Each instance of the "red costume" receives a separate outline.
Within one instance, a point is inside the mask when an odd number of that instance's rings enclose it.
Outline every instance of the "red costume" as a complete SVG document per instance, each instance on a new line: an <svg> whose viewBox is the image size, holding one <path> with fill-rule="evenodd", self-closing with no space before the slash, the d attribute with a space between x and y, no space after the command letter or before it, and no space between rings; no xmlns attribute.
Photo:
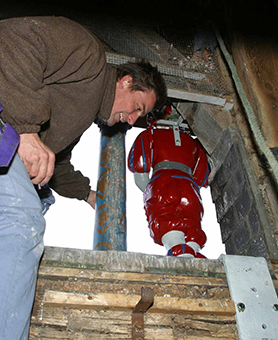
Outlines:
<svg viewBox="0 0 278 340"><path fill-rule="evenodd" d="M165 128L159 128L149 127L140 134L135 141L130 151L128 159L128 169L134 173L149 173L152 167L153 169L152 177L144 191L144 206L150 230L151 236L157 244L164 245L169 255L176 256L181 255L195 257L205 257L198 252L204 245L206 241L206 236L201 227L201 222L203 214L203 207L200 194L200 188L208 186L208 178L210 171L206 155L201 145L197 139L194 139L184 132L180 131L178 127L169 127Z"/></svg>

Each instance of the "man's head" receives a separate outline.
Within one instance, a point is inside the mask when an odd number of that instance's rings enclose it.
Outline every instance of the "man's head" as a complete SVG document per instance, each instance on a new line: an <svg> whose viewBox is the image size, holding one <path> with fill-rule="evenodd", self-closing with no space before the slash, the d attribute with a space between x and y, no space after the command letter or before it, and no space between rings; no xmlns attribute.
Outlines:
<svg viewBox="0 0 278 340"><path fill-rule="evenodd" d="M115 97L111 115L107 121L107 125L111 126L120 121L130 123L128 124L133 125L139 117L142 117L152 110L160 108L165 102L167 98L167 91L164 79L157 69L147 62L142 61L135 63L129 63L117 66L117 79Z"/></svg>

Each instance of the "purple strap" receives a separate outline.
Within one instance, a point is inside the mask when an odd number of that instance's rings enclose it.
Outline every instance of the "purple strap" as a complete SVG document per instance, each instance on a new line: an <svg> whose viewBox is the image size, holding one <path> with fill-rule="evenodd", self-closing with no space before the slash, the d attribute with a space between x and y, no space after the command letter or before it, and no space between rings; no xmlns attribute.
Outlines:
<svg viewBox="0 0 278 340"><path fill-rule="evenodd" d="M14 130L10 124L6 123L4 123L0 118L0 167L8 167L15 153L19 143L19 134ZM0 113L3 109L0 103Z"/></svg>

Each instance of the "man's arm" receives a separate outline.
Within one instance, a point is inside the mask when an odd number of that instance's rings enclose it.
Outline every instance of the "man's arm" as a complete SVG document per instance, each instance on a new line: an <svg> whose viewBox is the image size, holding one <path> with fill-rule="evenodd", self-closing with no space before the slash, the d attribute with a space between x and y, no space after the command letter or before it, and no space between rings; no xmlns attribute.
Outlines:
<svg viewBox="0 0 278 340"><path fill-rule="evenodd" d="M53 175L49 182L49 186L56 191L59 195L70 198L75 198L79 200L84 200L94 208L96 200L96 195L95 191L90 189L90 182L89 178L85 177L80 171L74 169L74 167L71 163L72 150L81 138L77 138L74 142L65 149L56 155L56 159L54 171Z"/></svg>

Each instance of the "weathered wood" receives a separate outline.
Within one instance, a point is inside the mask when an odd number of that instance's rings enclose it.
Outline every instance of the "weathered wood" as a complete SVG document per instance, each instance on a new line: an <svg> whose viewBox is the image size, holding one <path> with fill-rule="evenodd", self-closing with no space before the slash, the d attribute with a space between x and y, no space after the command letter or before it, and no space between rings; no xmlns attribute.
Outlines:
<svg viewBox="0 0 278 340"><path fill-rule="evenodd" d="M225 300L230 299L230 296L228 287L222 286L217 287L202 285L174 284L169 283L161 284L154 282L144 281L130 282L126 280L118 281L94 280L90 281L86 280L79 280L74 278L64 279L50 278L49 276L44 279L40 277L38 283L42 292L47 289L52 290L72 292L115 293L135 294L140 295L142 286L147 286L153 288L156 296L176 296L180 298L197 298L212 299Z"/></svg>
<svg viewBox="0 0 278 340"><path fill-rule="evenodd" d="M63 339L73 340L94 339L101 340L108 339L119 340L132 338L132 310L141 298L141 288L146 286L154 289L155 303L144 316L145 340L162 340L189 339L193 340L208 339L238 340L234 312L234 304L231 300L223 266L219 261L205 260L187 261L158 256L118 252L99 252L73 249L47 248L46 253L40 267L35 300L31 321L30 340Z"/></svg>
<svg viewBox="0 0 278 340"><path fill-rule="evenodd" d="M51 317L54 310L58 308L44 306L44 318L43 327L41 327L38 320L31 326L30 339L99 339L112 339L116 340L123 339L131 339L131 312L100 310L85 310L60 308L60 313L66 315L68 319L67 327L53 323ZM151 339L156 340L167 339L171 340L178 339L189 339L194 340L205 339L209 340L216 339L223 339L227 340L237 339L236 334L236 326L233 317L225 316L208 315L204 316L194 315L146 313L144 319L146 339ZM47 314L48 319L44 319Z"/></svg>
<svg viewBox="0 0 278 340"><path fill-rule="evenodd" d="M39 270L39 277L47 279L47 277L56 277L56 279L72 278L73 279L80 279L108 281L114 281L143 282L153 282L163 284L172 284L195 285L205 285L211 287L228 287L227 282L223 278L207 277L197 277L178 275L162 275L156 274L138 273L108 272L96 270L78 269L74 268L52 267L42 266Z"/></svg>
<svg viewBox="0 0 278 340"><path fill-rule="evenodd" d="M66 328L68 325L68 315L69 313L68 309L61 307L48 307L43 305L43 303L42 303L40 308L39 313L33 313L32 317L31 318L31 322L36 324L51 325L61 328Z"/></svg>
<svg viewBox="0 0 278 340"><path fill-rule="evenodd" d="M277 280L278 276L278 261L272 261L270 265L271 270L273 271L273 275L275 276L275 279L273 279L273 284L275 289L278 295L278 278Z"/></svg>
<svg viewBox="0 0 278 340"><path fill-rule="evenodd" d="M119 251L95 251L78 249L50 247L46 247L43 259L41 266L46 266L89 269L94 270L101 270L111 272L121 272L154 273L162 275L176 275L202 277L217 277L226 278L225 270L223 265L219 260L199 259L188 259L164 256L150 255L145 254Z"/></svg>
<svg viewBox="0 0 278 340"><path fill-rule="evenodd" d="M44 306L76 308L81 309L93 308L124 310L133 310L135 306L141 298L139 295L113 294L84 294L61 292L46 290L44 297ZM235 311L234 303L231 301L223 301L199 299L183 299L172 297L155 297L153 306L147 311L151 313L176 313L197 314L201 315L205 314L234 315Z"/></svg>
<svg viewBox="0 0 278 340"><path fill-rule="evenodd" d="M86 340L90 339L101 340L114 340L131 339L131 336L128 332L119 334L111 332L103 332L105 333L98 332L91 334L84 332L61 331L50 327L43 328L33 327L32 326L30 335L29 340L45 340L49 339L78 340ZM157 328L151 329L145 328L145 340L177 340L175 339L183 340L230 340L237 339L232 332L226 333L226 332L219 334L215 333L209 334L205 331L200 334L200 332L193 331L191 335L191 331L189 334L185 333L180 333L176 336L174 335L172 330L168 328Z"/></svg>
<svg viewBox="0 0 278 340"><path fill-rule="evenodd" d="M278 290L278 280L273 280L273 284L276 291Z"/></svg>
<svg viewBox="0 0 278 340"><path fill-rule="evenodd" d="M232 16L233 23L236 23L237 29L233 32L231 44L233 57L239 76L249 101L253 109L260 128L269 147L276 147L278 144L278 130L277 107L278 97L277 90L278 70L277 66L278 54L276 32L276 26L277 22L267 14L264 7L265 3L261 3L261 11L256 13L254 9L242 1L240 5L242 9L239 13L237 4L233 3L230 10L237 14ZM246 15L248 15L248 25L246 25Z"/></svg>

